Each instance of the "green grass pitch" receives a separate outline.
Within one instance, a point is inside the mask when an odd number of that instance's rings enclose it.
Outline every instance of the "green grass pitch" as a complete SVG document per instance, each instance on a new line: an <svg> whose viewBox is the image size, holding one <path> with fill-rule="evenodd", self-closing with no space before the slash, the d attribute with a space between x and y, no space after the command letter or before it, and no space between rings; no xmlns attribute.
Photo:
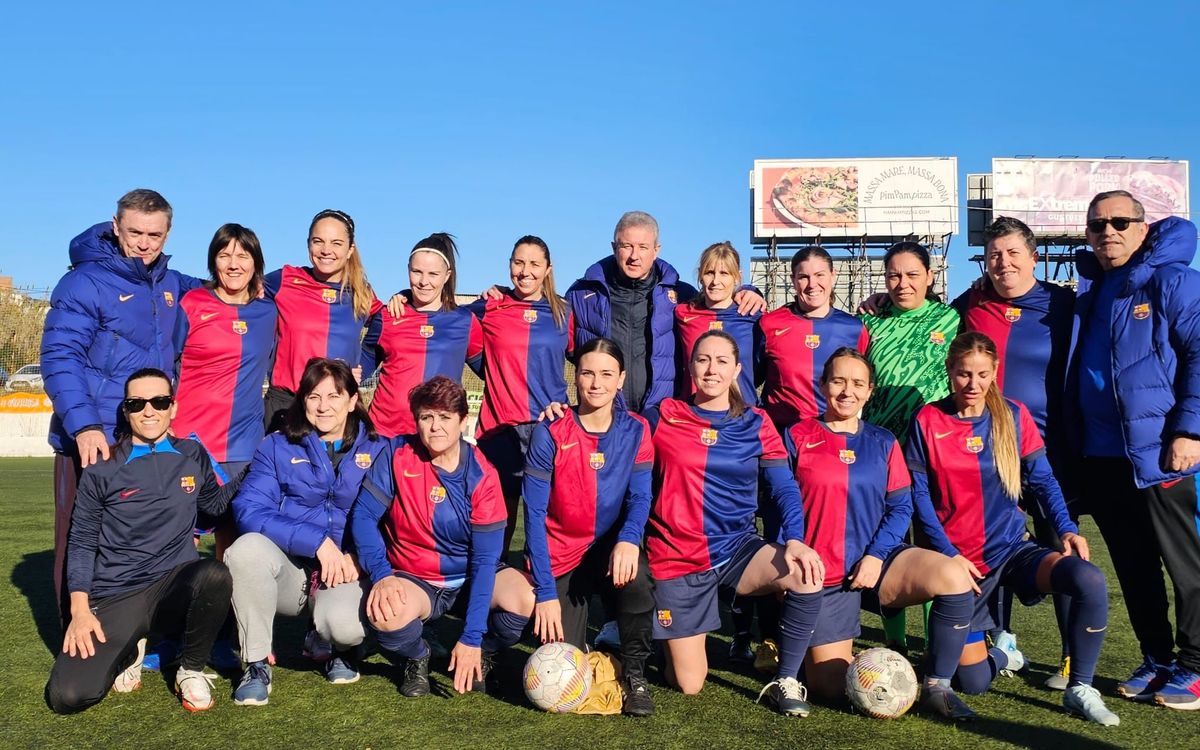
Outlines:
<svg viewBox="0 0 1200 750"><path fill-rule="evenodd" d="M549 715L530 709L517 682L527 646L501 660L506 684L502 696L449 696L444 663L434 663L435 679L444 695L408 701L398 694L391 667L378 655L365 662L363 679L355 685L330 686L299 653L303 622L281 618L277 624L275 649L280 661L270 706L238 708L231 703L229 675L217 681L218 704L207 713L192 715L182 709L159 673L145 673L142 689L127 695L110 694L101 704L78 716L54 716L43 703L43 688L59 641L51 585L52 510L51 463L49 459L2 459L0 469L0 652L5 655L0 691L3 708L0 748L288 748L292 750L331 750L337 748L472 748L476 750L589 747L712 750L727 748L969 748L1024 747L1084 750L1091 748L1200 748L1200 716L1130 703L1113 696L1115 685L1141 661L1099 534L1089 521L1084 526L1098 563L1109 573L1112 616L1096 684L1123 722L1110 730L1067 716L1060 707L1061 694L1043 689L1040 682L1056 667L1059 646L1050 603L1016 612L1014 626L1031 667L1013 678L999 677L990 694L967 698L982 720L957 727L916 713L888 723L850 714L845 707L818 705L808 719L786 719L753 704L762 683L758 676L729 668L726 634L709 639L710 678L702 694L689 698L656 683L656 714L650 719ZM865 615L862 647L879 644L879 619ZM452 642L455 623L445 623L442 640ZM911 635L920 636L915 609L909 619Z"/></svg>

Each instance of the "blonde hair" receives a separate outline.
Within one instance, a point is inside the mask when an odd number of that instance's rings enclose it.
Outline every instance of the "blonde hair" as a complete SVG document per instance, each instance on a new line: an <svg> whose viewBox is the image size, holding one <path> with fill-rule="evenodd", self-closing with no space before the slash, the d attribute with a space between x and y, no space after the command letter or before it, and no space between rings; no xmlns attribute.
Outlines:
<svg viewBox="0 0 1200 750"><path fill-rule="evenodd" d="M728 240L710 245L701 254L697 269L697 281L703 286L702 276L707 267L723 264L732 274L735 278L735 287L740 286L742 279L739 253Z"/></svg>
<svg viewBox="0 0 1200 750"><path fill-rule="evenodd" d="M539 236L527 235L518 239L514 244L513 251L518 247L525 244L537 246L543 251L547 265L547 270L542 280L541 291L549 306L556 325L559 329L563 328L566 322L568 312L567 303L555 292L555 285L549 248L545 242Z"/></svg>
<svg viewBox="0 0 1200 750"><path fill-rule="evenodd" d="M985 406L991 416L991 432L990 437L995 465L1002 488L1007 496L1015 501L1020 497L1021 481L1021 470L1015 423L1011 409L993 380L985 396ZM972 353L980 353L990 358L995 367L998 363L998 353L994 342L987 336L978 332L965 332L955 337L949 346L946 364L948 372L952 371L953 365Z"/></svg>
<svg viewBox="0 0 1200 750"><path fill-rule="evenodd" d="M694 343L692 351L689 356L689 362L694 360L695 353L703 341L712 338L718 338L729 343L732 349L735 362L740 363L740 352L737 342L731 335L724 331L715 329L707 331L699 336ZM729 405L728 416L734 418L741 416L747 409L746 401L741 393L737 377L730 381L729 395Z"/></svg>
<svg viewBox="0 0 1200 750"><path fill-rule="evenodd" d="M339 293L339 301L348 293L352 296L354 318L359 319L367 319L375 300L375 294L367 279L364 266L361 260L360 251L355 242L355 225L353 219L345 212L335 209L326 209L316 213L310 224L309 235L311 239L313 230L320 220L331 218L343 224L348 232L350 251L343 273Z"/></svg>

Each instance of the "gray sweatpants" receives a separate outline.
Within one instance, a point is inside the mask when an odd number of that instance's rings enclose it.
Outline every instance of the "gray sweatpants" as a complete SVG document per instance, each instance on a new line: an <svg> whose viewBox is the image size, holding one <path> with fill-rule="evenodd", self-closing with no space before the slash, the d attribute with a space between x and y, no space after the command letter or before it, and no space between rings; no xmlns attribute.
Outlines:
<svg viewBox="0 0 1200 750"><path fill-rule="evenodd" d="M265 535L249 533L238 538L225 554L225 562L233 578L232 604L236 620L243 662L249 663L266 659L272 650L273 623L275 615L299 616L311 610L317 633L333 645L334 651L344 651L359 645L365 637L362 607L368 584L365 579L308 594L308 574L298 558L290 557Z"/></svg>

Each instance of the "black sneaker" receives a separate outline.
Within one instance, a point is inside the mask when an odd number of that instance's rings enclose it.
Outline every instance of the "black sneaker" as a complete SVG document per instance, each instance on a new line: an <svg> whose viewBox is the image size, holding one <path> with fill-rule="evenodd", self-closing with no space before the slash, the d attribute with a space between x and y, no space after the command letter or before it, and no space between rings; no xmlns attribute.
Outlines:
<svg viewBox="0 0 1200 750"><path fill-rule="evenodd" d="M628 674L623 681L623 701L622 712L626 715L638 717L647 717L653 714L654 708L649 684L643 674Z"/></svg>
<svg viewBox="0 0 1200 750"><path fill-rule="evenodd" d="M493 673L496 660L496 652L482 650L481 655L481 665L482 679L475 680L471 688L472 692L490 693L489 683L494 681Z"/></svg>
<svg viewBox="0 0 1200 750"><path fill-rule="evenodd" d="M729 650L729 658L731 662L742 664L748 664L754 661L755 655L752 645L751 635L747 633L734 634Z"/></svg>
<svg viewBox="0 0 1200 750"><path fill-rule="evenodd" d="M811 711L811 707L807 700L807 690L794 676L774 679L762 689L758 698L758 702L765 702L781 714L787 716L807 717Z"/></svg>
<svg viewBox="0 0 1200 750"><path fill-rule="evenodd" d="M404 668L404 674L400 689L402 695L412 698L430 695L429 668L430 658L428 654L424 658L409 658Z"/></svg>

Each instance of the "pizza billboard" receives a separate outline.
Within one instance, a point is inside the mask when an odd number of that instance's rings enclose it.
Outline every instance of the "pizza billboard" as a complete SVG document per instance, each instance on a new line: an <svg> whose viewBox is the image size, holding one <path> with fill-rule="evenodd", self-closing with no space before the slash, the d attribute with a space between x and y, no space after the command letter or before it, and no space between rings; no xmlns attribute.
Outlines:
<svg viewBox="0 0 1200 750"><path fill-rule="evenodd" d="M751 174L753 242L760 243L776 238L797 241L814 241L820 238L864 238L875 241L893 241L912 236L939 236L958 232L957 161L953 156L906 158L812 159L756 160Z"/></svg>
<svg viewBox="0 0 1200 750"><path fill-rule="evenodd" d="M1119 189L1128 191L1143 204L1149 222L1171 215L1189 217L1188 161L1056 158L1052 159L1020 158L994 158L992 164L992 211L994 216L1011 216L1025 222L1039 238L1083 238L1089 202L1096 193Z"/></svg>

